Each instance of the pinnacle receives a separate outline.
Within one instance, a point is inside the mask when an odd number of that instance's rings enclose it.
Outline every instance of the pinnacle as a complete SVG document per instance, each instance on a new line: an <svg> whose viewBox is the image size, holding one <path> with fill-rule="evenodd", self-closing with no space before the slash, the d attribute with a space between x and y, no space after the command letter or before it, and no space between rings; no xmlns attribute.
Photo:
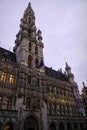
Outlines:
<svg viewBox="0 0 87 130"><path fill-rule="evenodd" d="M31 3L29 1L28 7L31 7Z"/></svg>
<svg viewBox="0 0 87 130"><path fill-rule="evenodd" d="M66 69L65 67L66 70L69 69L71 70L71 68L66 61Z"/></svg>
<svg viewBox="0 0 87 130"><path fill-rule="evenodd" d="M32 12L33 16L34 14L34 12L31 6L31 5L30 1L26 10L28 12Z"/></svg>

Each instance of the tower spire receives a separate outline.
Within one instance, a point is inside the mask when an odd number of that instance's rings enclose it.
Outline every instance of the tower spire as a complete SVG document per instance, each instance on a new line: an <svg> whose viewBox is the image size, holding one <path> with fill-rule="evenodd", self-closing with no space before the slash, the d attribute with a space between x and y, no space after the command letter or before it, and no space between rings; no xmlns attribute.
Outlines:
<svg viewBox="0 0 87 130"><path fill-rule="evenodd" d="M74 78L74 76L72 72L71 73L71 68L66 61L66 65L65 69L67 73L68 78L71 83L75 83Z"/></svg>

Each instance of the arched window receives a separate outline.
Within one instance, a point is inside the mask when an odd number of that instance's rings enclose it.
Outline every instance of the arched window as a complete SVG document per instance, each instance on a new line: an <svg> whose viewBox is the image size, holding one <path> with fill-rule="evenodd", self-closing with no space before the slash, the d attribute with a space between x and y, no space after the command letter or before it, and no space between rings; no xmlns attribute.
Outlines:
<svg viewBox="0 0 87 130"><path fill-rule="evenodd" d="M28 57L28 67L31 68L32 64L32 56L30 54Z"/></svg>
<svg viewBox="0 0 87 130"><path fill-rule="evenodd" d="M15 78L13 77L15 76L11 74L9 78L9 83L14 84Z"/></svg>
<svg viewBox="0 0 87 130"><path fill-rule="evenodd" d="M39 66L39 61L36 57L35 62L35 67L38 68Z"/></svg>
<svg viewBox="0 0 87 130"><path fill-rule="evenodd" d="M39 47L35 46L35 54L38 54L38 48Z"/></svg>
<svg viewBox="0 0 87 130"><path fill-rule="evenodd" d="M6 82L7 77L7 73L3 72L2 73L0 79L1 81Z"/></svg>

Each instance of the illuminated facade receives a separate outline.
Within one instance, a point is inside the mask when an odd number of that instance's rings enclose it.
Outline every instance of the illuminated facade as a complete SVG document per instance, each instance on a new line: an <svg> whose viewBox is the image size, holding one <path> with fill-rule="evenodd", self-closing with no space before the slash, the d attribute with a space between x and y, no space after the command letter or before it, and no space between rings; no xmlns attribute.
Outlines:
<svg viewBox="0 0 87 130"><path fill-rule="evenodd" d="M71 67L66 63L65 72L64 74L61 69L57 71L54 70L45 66L44 63L43 51L44 45L42 41L42 32L36 28L35 21L35 16L30 3L29 4L27 8L24 13L23 17L21 20L20 29L17 35L16 36L15 45L13 49L14 53L2 48L0 48L0 130L35 130L86 130L87 128L87 119L85 115L83 105L82 105L80 96L77 84L74 80L74 76L71 71Z"/></svg>

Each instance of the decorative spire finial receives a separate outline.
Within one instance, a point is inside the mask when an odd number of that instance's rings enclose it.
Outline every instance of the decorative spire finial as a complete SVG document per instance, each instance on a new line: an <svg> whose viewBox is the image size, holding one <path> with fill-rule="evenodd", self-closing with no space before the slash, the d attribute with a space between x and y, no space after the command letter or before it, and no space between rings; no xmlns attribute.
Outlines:
<svg viewBox="0 0 87 130"><path fill-rule="evenodd" d="M71 67L69 66L67 62L66 61L66 66L65 70L68 71L66 70L71 70Z"/></svg>
<svg viewBox="0 0 87 130"><path fill-rule="evenodd" d="M85 83L83 82L82 81L83 87L86 87Z"/></svg>
<svg viewBox="0 0 87 130"><path fill-rule="evenodd" d="M31 3L29 2L28 6L31 6Z"/></svg>

